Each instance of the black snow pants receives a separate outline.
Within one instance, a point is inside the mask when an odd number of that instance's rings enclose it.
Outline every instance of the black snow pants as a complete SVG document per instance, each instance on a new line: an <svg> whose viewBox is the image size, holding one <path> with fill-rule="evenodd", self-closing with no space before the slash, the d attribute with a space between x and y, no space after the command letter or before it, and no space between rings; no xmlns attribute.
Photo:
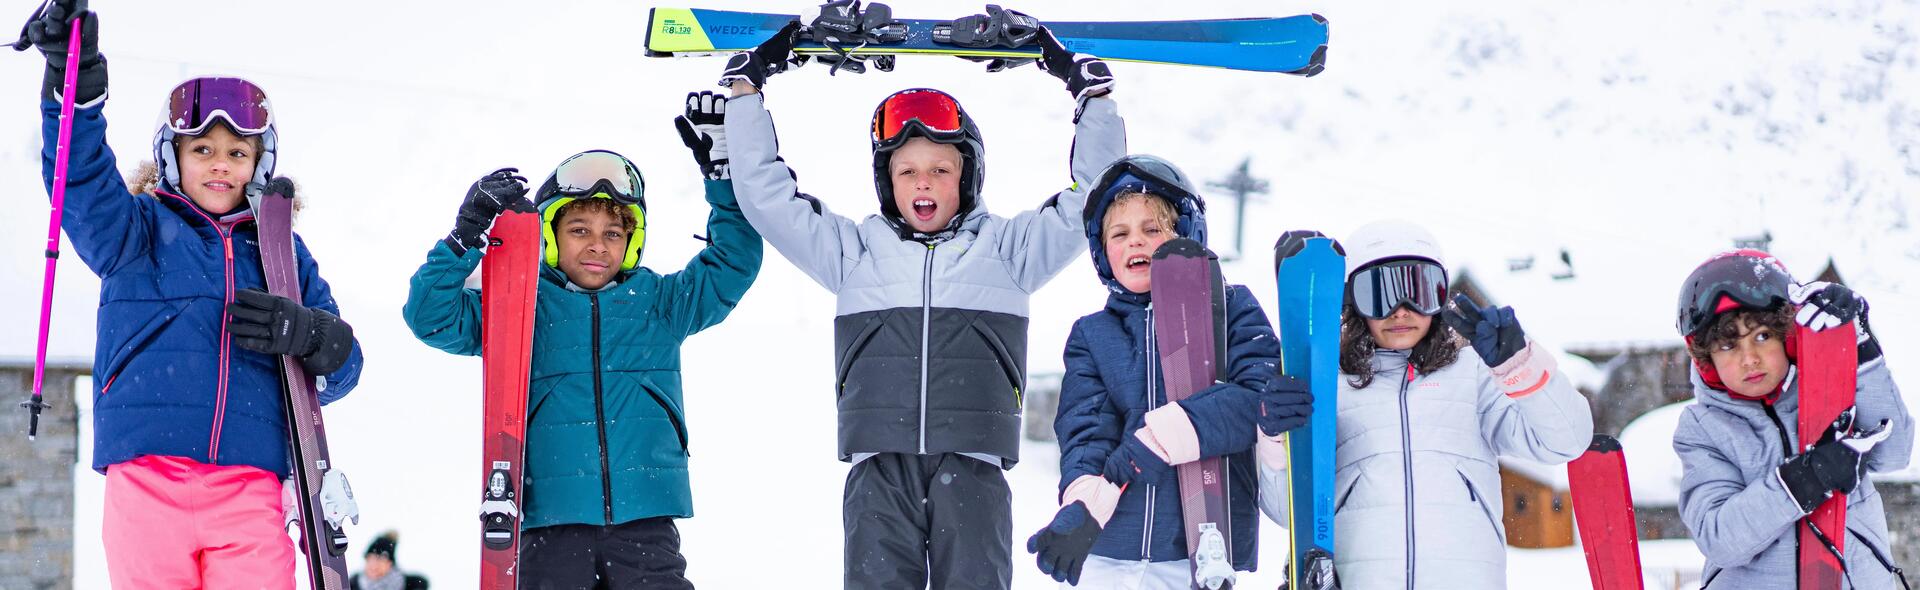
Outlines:
<svg viewBox="0 0 1920 590"><path fill-rule="evenodd" d="M847 479L843 499L845 589L990 589L1003 590L1011 587L1011 520L1010 491L1001 467L958 454L918 455L883 453L853 464Z"/></svg>
<svg viewBox="0 0 1920 590"><path fill-rule="evenodd" d="M522 588L539 590L634 589L690 590L694 587L685 577L686 562L680 551L680 539L672 517L655 517L609 526L583 525L557 525L528 529L523 533L519 579Z"/></svg>

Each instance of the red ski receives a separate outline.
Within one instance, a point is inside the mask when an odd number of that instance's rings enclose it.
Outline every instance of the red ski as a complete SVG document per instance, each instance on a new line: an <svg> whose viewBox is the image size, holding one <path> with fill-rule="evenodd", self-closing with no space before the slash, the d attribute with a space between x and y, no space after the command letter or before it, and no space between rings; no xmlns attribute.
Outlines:
<svg viewBox="0 0 1920 590"><path fill-rule="evenodd" d="M1608 435L1596 433L1588 450L1568 465L1569 482L1575 518L1595 590L1642 590L1643 584L1634 511L1624 456L1619 441Z"/></svg>
<svg viewBox="0 0 1920 590"><path fill-rule="evenodd" d="M1808 451L1845 410L1853 406L1856 392L1857 338L1854 323L1848 323L1821 331L1799 326L1794 334L1798 347L1799 398L1797 435L1801 452ZM1843 557L1846 528L1846 494L1836 492L1816 508L1798 527L1798 588L1802 590L1837 590L1842 588L1845 577Z"/></svg>
<svg viewBox="0 0 1920 590"><path fill-rule="evenodd" d="M481 588L491 590L517 589L517 563L520 542L525 422L541 245L540 216L535 213L507 211L495 218L483 262L482 279L484 421Z"/></svg>

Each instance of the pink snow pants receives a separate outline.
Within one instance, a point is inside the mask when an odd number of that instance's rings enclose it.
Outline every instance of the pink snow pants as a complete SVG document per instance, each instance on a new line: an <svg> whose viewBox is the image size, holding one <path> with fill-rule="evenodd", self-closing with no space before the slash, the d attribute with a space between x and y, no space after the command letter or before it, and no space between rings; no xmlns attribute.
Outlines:
<svg viewBox="0 0 1920 590"><path fill-rule="evenodd" d="M206 465L181 457L145 456L109 466L104 495L103 536L111 585L116 589L262 588L292 590L294 576L294 548L285 531L280 482L273 473L251 467Z"/></svg>

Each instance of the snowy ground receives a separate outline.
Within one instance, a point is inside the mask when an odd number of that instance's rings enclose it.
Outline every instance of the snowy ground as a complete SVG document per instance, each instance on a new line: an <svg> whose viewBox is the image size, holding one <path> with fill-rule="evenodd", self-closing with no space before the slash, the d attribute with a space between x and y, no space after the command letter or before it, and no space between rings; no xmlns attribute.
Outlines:
<svg viewBox="0 0 1920 590"><path fill-rule="evenodd" d="M1911 401L1920 393L1920 305L1920 64L1920 3L1910 0L1697 1L1402 3L1284 1L1185 3L1178 16L1200 18L1321 12L1334 23L1328 71L1316 79L1115 63L1133 150L1167 156L1200 180L1218 179L1248 155L1275 191L1248 208L1248 255L1226 271L1264 297L1274 289L1264 248L1283 228L1316 227L1338 236L1383 215L1417 218L1430 225L1460 268L1503 270L1508 259L1571 252L1583 278L1578 288L1514 288L1502 295L1541 336L1559 342L1671 342L1672 292L1690 266L1736 237L1770 231L1787 264L1809 274L1830 255L1874 304L1874 324ZM604 146L632 156L649 176L650 267L673 270L694 254L705 209L692 163L669 126L686 91L709 88L721 61L641 59L645 5L607 0L548 5L500 0L404 3L359 1L269 6L237 0L101 1L104 49L114 63L109 138L126 170L147 156L152 120L165 90L186 76L219 73L249 76L271 92L280 116L282 173L301 179L309 206L299 223L370 359L361 388L327 411L337 462L352 475L363 513L353 550L384 528L402 532L400 563L449 588L474 584L480 364L421 346L398 320L407 277L448 226L466 184L502 164L540 173L571 152ZM772 580L830 586L840 570L838 504L845 466L835 460L830 355L832 297L775 255L729 321L690 340L684 352L697 516L682 524L692 578L707 588L751 587ZM804 188L843 214L874 211L864 132L873 103L897 88L934 85L954 92L983 126L993 170L984 199L1002 215L1033 206L1064 184L1071 107L1058 82L1031 68L989 76L958 60L902 59L899 71L851 78L806 69L774 79L767 97ZM6 118L0 119L0 186L18 209L0 218L0 309L0 356L30 356L45 223L35 96L42 66L35 55L0 60ZM1067 269L1033 300L1031 372L1056 371L1070 319L1098 308L1103 293L1084 262ZM91 356L98 282L71 256L62 261L52 349L57 356ZM1046 445L1030 445L1013 478L1017 543L1047 520L1055 483ZM1585 578L1577 551L1513 551L1512 587L1565 587ZM1044 20L1168 17L1165 2L1053 2L1026 8ZM96 571L97 498L80 498L81 588ZM1688 541L1649 544L1648 564L1698 562ZM901 5L902 16L958 15L979 9L970 2ZM1230 239L1230 202L1210 192L1217 247ZM805 2L728 1L710 6L789 12ZM1018 587L1045 587L1029 561L1017 560ZM1263 562L1273 567L1280 545L1268 542Z"/></svg>

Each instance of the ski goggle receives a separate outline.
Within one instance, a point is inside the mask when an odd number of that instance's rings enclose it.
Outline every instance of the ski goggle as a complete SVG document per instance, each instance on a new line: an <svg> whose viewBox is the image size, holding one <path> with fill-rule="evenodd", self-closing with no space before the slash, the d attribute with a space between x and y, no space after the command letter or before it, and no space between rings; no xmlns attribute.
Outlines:
<svg viewBox="0 0 1920 590"><path fill-rule="evenodd" d="M1427 260L1400 260L1368 267L1355 273L1348 283L1351 300L1357 312L1364 317L1375 320L1388 318L1398 308L1404 306L1421 315L1432 316L1444 309L1448 294L1447 274L1440 265Z"/></svg>
<svg viewBox="0 0 1920 590"><path fill-rule="evenodd" d="M626 158L609 151L594 150L577 154L561 163L536 195L536 201L544 202L555 196L585 197L603 194L624 205L644 205L644 179Z"/></svg>
<svg viewBox="0 0 1920 590"><path fill-rule="evenodd" d="M1729 257L1713 260L1697 269L1688 279L1688 283L1682 291L1682 298L1692 294L1692 300L1682 300L1677 325L1683 335L1692 336L1704 329L1721 313L1738 308L1765 309L1784 303L1793 283L1791 276L1770 257Z"/></svg>
<svg viewBox="0 0 1920 590"><path fill-rule="evenodd" d="M195 78L176 86L168 96L167 127L177 134L192 136L202 135L215 121L223 121L239 135L250 136L265 133L273 123L272 110L264 92L251 82L238 78Z"/></svg>
<svg viewBox="0 0 1920 590"><path fill-rule="evenodd" d="M930 89L910 89L893 94L883 101L876 111L871 130L872 141L878 144L890 143L908 129L910 124L916 123L934 139L958 134L963 131L962 111L956 100L945 93Z"/></svg>

